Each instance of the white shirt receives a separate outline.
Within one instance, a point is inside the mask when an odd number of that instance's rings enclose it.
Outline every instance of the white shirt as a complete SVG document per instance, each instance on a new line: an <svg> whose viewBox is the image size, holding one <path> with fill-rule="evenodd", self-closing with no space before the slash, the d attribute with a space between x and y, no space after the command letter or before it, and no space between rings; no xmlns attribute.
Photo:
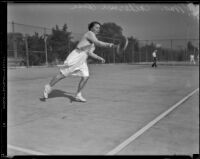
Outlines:
<svg viewBox="0 0 200 159"><path fill-rule="evenodd" d="M192 53L190 56L191 59L194 59L194 55Z"/></svg>
<svg viewBox="0 0 200 159"><path fill-rule="evenodd" d="M85 33L80 41L77 46L78 49L84 50L84 51L89 49L90 50L93 45L91 44L94 44L101 47L111 47L111 44L109 43L104 42L100 41L96 38L96 35L91 31L89 31Z"/></svg>
<svg viewBox="0 0 200 159"><path fill-rule="evenodd" d="M156 53L155 50L152 54L153 57L156 57Z"/></svg>
<svg viewBox="0 0 200 159"><path fill-rule="evenodd" d="M91 31L89 31L85 33L80 41L77 46L77 49L74 49L68 56L64 62L64 66L63 64L60 68L61 73L66 76L70 74L72 75L79 76L89 76L89 72L87 64L87 59L89 54L92 53L95 49L95 45L100 46L107 47L111 47L112 45L113 44L103 42L98 40L96 37L96 35Z"/></svg>

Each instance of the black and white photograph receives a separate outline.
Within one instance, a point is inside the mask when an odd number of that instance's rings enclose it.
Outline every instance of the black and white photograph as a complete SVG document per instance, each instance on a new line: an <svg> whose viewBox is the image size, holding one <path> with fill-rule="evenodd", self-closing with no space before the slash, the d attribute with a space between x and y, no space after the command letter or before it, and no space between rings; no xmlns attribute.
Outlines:
<svg viewBox="0 0 200 159"><path fill-rule="evenodd" d="M150 155L183 155L192 156L199 153L199 4L190 2L184 3L73 3L11 3L7 2L7 9L7 89L7 156L45 156L92 155L115 156L126 155L131 156Z"/></svg>

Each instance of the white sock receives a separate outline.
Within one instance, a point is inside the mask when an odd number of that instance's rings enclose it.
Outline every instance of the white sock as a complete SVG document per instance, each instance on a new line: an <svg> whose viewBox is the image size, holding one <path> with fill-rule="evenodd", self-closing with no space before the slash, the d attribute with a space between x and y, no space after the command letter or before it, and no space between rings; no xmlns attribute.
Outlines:
<svg viewBox="0 0 200 159"><path fill-rule="evenodd" d="M81 96L82 95L80 91L79 93L78 91L77 96Z"/></svg>
<svg viewBox="0 0 200 159"><path fill-rule="evenodd" d="M51 87L48 83L46 86L47 86L47 92L50 93L51 91Z"/></svg>

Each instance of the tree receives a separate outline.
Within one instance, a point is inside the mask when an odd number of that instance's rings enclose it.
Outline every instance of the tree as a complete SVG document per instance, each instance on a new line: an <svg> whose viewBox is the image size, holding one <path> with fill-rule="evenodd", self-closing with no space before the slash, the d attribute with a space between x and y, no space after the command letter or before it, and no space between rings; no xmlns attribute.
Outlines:
<svg viewBox="0 0 200 159"><path fill-rule="evenodd" d="M28 42L29 46L28 44L30 51L42 51L40 52L44 51L44 47L45 48L43 36L39 36L39 35L36 31L35 34L32 36L28 36Z"/></svg>
<svg viewBox="0 0 200 159"><path fill-rule="evenodd" d="M190 40L187 44L187 50L190 52L194 50L194 47L191 41Z"/></svg>
<svg viewBox="0 0 200 159"><path fill-rule="evenodd" d="M199 53L199 51L198 47L194 46L192 42L190 40L187 44L187 53L188 51L187 55L189 56L190 54L194 54L196 57Z"/></svg>
<svg viewBox="0 0 200 159"><path fill-rule="evenodd" d="M101 30L99 35L102 36L108 37L112 39L120 39L124 37L122 33L123 29L121 27L114 23L105 23L101 26Z"/></svg>
<svg viewBox="0 0 200 159"><path fill-rule="evenodd" d="M114 23L110 22L108 23L106 23L102 24L100 32L97 36L98 39L105 42L117 44L126 42L125 41L125 38L122 33L123 31L123 29L118 25ZM117 60L113 59L115 57L114 52L114 50L112 49L96 47L96 53L99 54L105 58L106 62L114 62L114 60L116 61L115 62L121 61L119 60L123 57L116 56L116 58Z"/></svg>
<svg viewBox="0 0 200 159"><path fill-rule="evenodd" d="M52 34L48 39L48 43L52 50L52 54L54 54L54 56L53 57L63 61L69 53L71 49L69 48L71 39L72 39L71 32L68 32L68 29L67 24L64 24L63 28L61 30L56 24L56 27L52 29Z"/></svg>
<svg viewBox="0 0 200 159"><path fill-rule="evenodd" d="M187 48L188 52L190 52L194 53L198 52L198 48L195 46L193 44L190 40L187 44Z"/></svg>
<svg viewBox="0 0 200 159"><path fill-rule="evenodd" d="M8 56L14 56L14 50L13 52L14 48L14 43L16 43L16 48L14 49L17 49L17 53L18 57L24 57L24 53L25 47L23 40L23 36L22 33L8 33L7 36L7 44Z"/></svg>

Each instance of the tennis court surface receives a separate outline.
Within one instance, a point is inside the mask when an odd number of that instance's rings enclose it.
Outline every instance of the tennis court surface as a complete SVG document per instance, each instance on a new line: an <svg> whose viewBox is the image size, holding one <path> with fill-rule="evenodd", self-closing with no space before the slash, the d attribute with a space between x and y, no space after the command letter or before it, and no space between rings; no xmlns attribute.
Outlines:
<svg viewBox="0 0 200 159"><path fill-rule="evenodd" d="M151 68L151 65L106 64L99 64L95 65L91 64L89 67L91 76L83 92L83 96L87 99L87 103L74 102L70 102L77 89L79 78L75 77L69 77L56 84L47 101L41 101L44 85L58 72L58 68L54 67L42 68L28 68L8 69L7 86L8 86L7 105L8 117L7 130L8 156L19 155L105 155L110 153L114 155L170 155L179 154L190 155L199 153L199 66L171 66L161 65L156 68ZM177 107L160 119L153 125L148 124L175 105L182 100L183 100ZM130 138L139 133L138 137ZM144 126L146 130L142 132ZM121 149L116 150L121 145Z"/></svg>

